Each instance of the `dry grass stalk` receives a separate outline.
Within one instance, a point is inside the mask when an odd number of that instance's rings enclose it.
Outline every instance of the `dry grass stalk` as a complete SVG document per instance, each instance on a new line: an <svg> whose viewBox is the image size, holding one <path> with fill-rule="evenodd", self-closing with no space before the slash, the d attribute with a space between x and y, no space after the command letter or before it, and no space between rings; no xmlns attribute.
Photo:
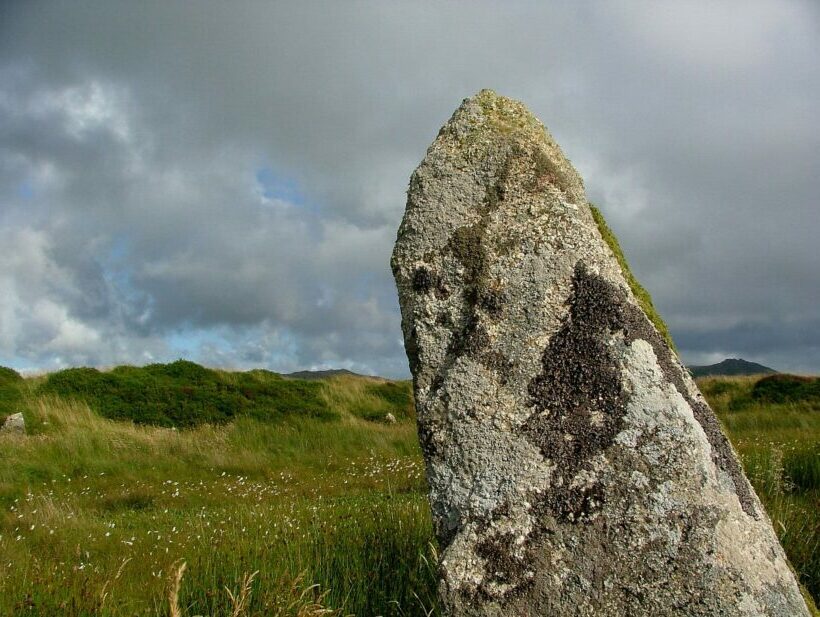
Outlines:
<svg viewBox="0 0 820 617"><path fill-rule="evenodd" d="M100 601L99 610L102 611L110 590L108 585L111 585L119 579L122 574L125 567L132 559L131 557L124 559L113 578L106 580L100 592Z"/></svg>
<svg viewBox="0 0 820 617"><path fill-rule="evenodd" d="M183 561L176 570L172 572L170 583L168 596L169 604L170 617L181 617L181 611L179 605L179 594L182 580L187 564Z"/></svg>
<svg viewBox="0 0 820 617"><path fill-rule="evenodd" d="M290 602L283 606L279 606L273 616L278 617L341 617L341 610L332 609L325 606L325 600L330 591L329 589L317 595L320 585L314 584L303 587L306 572L301 572L292 582L289 590Z"/></svg>
<svg viewBox="0 0 820 617"><path fill-rule="evenodd" d="M232 608L231 617L240 617L246 612L252 588L253 580L259 572L258 570L250 574L245 574L242 579L239 592L236 596L226 587L226 591L232 603Z"/></svg>

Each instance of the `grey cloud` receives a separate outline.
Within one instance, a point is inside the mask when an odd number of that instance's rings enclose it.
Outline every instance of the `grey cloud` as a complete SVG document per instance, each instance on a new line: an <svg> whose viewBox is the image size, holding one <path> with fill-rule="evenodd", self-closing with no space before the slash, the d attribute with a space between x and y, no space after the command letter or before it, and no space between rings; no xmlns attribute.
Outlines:
<svg viewBox="0 0 820 617"><path fill-rule="evenodd" d="M4 4L0 27L0 230L32 263L0 256L0 360L26 366L167 359L182 351L205 363L233 366L265 365L284 370L335 365L388 375L406 375L388 257L403 208L407 178L440 126L462 98L486 86L523 100L543 119L587 180L589 196L600 204L620 238L637 274L652 292L688 361L735 349L755 360L784 359L802 371L820 369L816 348L804 336L819 320L816 228L820 132L813 117L820 90L818 12L811 2L695 3L566 3L545 8L533 3L367 3L200 3L195 10L183 3L43 3ZM298 187L293 203L267 198L254 175L263 167Z"/></svg>

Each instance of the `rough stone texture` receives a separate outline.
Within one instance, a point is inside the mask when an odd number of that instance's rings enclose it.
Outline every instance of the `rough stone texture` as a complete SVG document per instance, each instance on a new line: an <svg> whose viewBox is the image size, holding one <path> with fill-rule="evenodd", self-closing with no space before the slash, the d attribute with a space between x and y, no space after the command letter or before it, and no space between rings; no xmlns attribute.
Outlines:
<svg viewBox="0 0 820 617"><path fill-rule="evenodd" d="M435 530L442 550L440 596L447 615L555 615L809 615L769 521L711 410L678 360L639 307L590 213L581 179L544 128L521 104L484 90L463 103L440 132L411 178L407 206L391 262L400 297L405 345L413 375L420 439L425 456Z"/></svg>
<svg viewBox="0 0 820 617"><path fill-rule="evenodd" d="M15 414L8 416L2 426L0 426L0 434L26 434L26 430L25 421L22 413L15 413Z"/></svg>

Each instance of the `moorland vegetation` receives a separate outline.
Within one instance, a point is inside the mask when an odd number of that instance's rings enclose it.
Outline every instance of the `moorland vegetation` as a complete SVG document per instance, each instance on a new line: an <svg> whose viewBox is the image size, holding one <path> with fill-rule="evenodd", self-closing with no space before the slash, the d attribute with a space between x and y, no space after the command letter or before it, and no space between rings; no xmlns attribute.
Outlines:
<svg viewBox="0 0 820 617"><path fill-rule="evenodd" d="M410 383L342 376L316 381L287 380L265 370L240 373L210 370L182 360L173 364L109 370L75 369L27 379L0 369L0 417L22 409L30 431L29 437L0 437L0 615L272 615L277 616L362 615L426 616L435 615L436 552L425 493L424 467L417 441ZM817 379L775 377L705 378L698 383L723 423L806 591L820 596L820 401Z"/></svg>

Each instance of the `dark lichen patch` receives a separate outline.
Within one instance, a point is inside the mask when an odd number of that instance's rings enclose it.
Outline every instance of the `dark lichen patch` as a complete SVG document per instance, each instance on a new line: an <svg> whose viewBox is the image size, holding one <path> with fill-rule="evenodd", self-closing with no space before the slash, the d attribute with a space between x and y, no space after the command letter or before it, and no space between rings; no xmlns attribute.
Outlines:
<svg viewBox="0 0 820 617"><path fill-rule="evenodd" d="M420 266L414 269L412 276L411 284L414 291L421 294L425 294L432 290L435 292L436 297L443 299L449 297L449 291L445 285L441 276L433 273L430 269L424 266Z"/></svg>
<svg viewBox="0 0 820 617"><path fill-rule="evenodd" d="M483 237L486 231L487 221L482 218L478 223L457 229L448 242L447 248L456 259L461 263L465 270L465 277L464 284L466 301L470 304L475 304L480 291L483 287L487 278L489 270L489 254L483 243Z"/></svg>
<svg viewBox="0 0 820 617"><path fill-rule="evenodd" d="M444 384L444 377L440 374L436 374L433 378L431 382L431 392L435 394L440 391Z"/></svg>
<svg viewBox="0 0 820 617"><path fill-rule="evenodd" d="M558 471L556 486L546 502L553 514L564 521L570 513L584 510L585 495L569 488L572 478L591 457L607 448L621 428L627 400L621 381L620 370L605 342L612 333L621 332L627 345L640 338L651 345L663 374L676 388L692 409L710 444L714 463L731 477L743 510L751 516L757 516L753 496L739 464L713 413L706 405L692 397L685 385L683 373L672 352L641 310L628 302L623 291L600 277L588 272L583 264L578 263L573 277L568 317L543 354L541 373L529 384L529 394L537 412L524 424L524 431L530 441L540 448L544 456L556 462Z"/></svg>
<svg viewBox="0 0 820 617"><path fill-rule="evenodd" d="M601 278L588 273L580 263L573 276L568 315L563 326L553 337L543 355L541 372L530 383L528 389L535 412L523 427L525 435L546 457L556 463L556 478L554 486L542 504L559 520L575 522L585 519L605 499L601 491L581 490L570 487L574 477L594 455L608 448L622 428L626 407L626 396L621 382L620 369L605 344L609 332L617 328L623 302L612 296L618 291Z"/></svg>
<svg viewBox="0 0 820 617"><path fill-rule="evenodd" d="M487 238L487 220L483 219L474 224L460 228L451 236L446 248L450 253L463 267L465 272L463 283L466 309L471 310L477 306L492 315L498 315L506 298L497 281L491 279L490 270L492 255L501 255L497 242L490 246L491 240ZM439 281L430 281L440 287L444 285ZM491 253L490 248L496 249Z"/></svg>
<svg viewBox="0 0 820 617"><path fill-rule="evenodd" d="M504 200L505 192L505 188L502 182L497 182L488 186L486 190L486 197L487 209L490 211L497 209L500 203Z"/></svg>
<svg viewBox="0 0 820 617"><path fill-rule="evenodd" d="M418 293L425 293L431 289L434 282L434 278L428 269L424 266L420 266L413 271L412 280L412 289Z"/></svg>
<svg viewBox="0 0 820 617"><path fill-rule="evenodd" d="M469 354L474 356L481 353L490 341L489 336L485 328L481 326L478 317L474 314L468 316L460 332L454 337L448 350L448 356L455 358L465 354Z"/></svg>
<svg viewBox="0 0 820 617"><path fill-rule="evenodd" d="M497 319L501 315L503 308L507 301L505 293L498 287L491 286L481 291L479 295L477 303L480 309L482 309L486 315Z"/></svg>
<svg viewBox="0 0 820 617"><path fill-rule="evenodd" d="M513 362L502 353L494 350L487 350L479 359L482 365L486 368L496 373L500 384L505 385L508 380L508 376L513 367Z"/></svg>
<svg viewBox="0 0 820 617"><path fill-rule="evenodd" d="M511 237L500 234L496 234L492 239L494 251L497 256L504 256L509 255L521 247L521 237ZM511 231L505 228L504 232L508 233Z"/></svg>
<svg viewBox="0 0 820 617"><path fill-rule="evenodd" d="M478 316L474 313L468 317L464 326L458 334L453 337L447 351L446 356L449 360L433 380L443 384L444 380L443 375L449 370L456 359L462 356L468 356L483 366L496 374L499 383L503 385L507 383L507 377L513 366L512 361L499 351L492 349L492 340L486 328L481 322Z"/></svg>
<svg viewBox="0 0 820 617"><path fill-rule="evenodd" d="M448 350L448 357L456 358L462 355L468 355L484 367L497 373L500 383L506 383L506 375L512 367L512 362L501 352L491 349L491 338L485 326L476 317L471 317L460 334L456 337Z"/></svg>
<svg viewBox="0 0 820 617"><path fill-rule="evenodd" d="M487 536L475 545L475 554L484 560L485 577L476 591L483 596L489 598L496 598L499 594L490 589L489 584L502 585L507 588L503 594L505 600L509 601L511 595L518 591L529 582L526 576L529 560L527 555L521 556L516 555L514 550L516 539L515 535L509 531L495 535Z"/></svg>
<svg viewBox="0 0 820 617"><path fill-rule="evenodd" d="M451 317L448 313L443 311L438 314L436 318L436 324L444 327L448 327L452 325L452 321Z"/></svg>
<svg viewBox="0 0 820 617"><path fill-rule="evenodd" d="M540 515L552 515L558 520L570 523L581 523L590 521L605 501L605 492L603 486L597 482L588 486L570 487L563 486L544 495L536 505L535 512Z"/></svg>

